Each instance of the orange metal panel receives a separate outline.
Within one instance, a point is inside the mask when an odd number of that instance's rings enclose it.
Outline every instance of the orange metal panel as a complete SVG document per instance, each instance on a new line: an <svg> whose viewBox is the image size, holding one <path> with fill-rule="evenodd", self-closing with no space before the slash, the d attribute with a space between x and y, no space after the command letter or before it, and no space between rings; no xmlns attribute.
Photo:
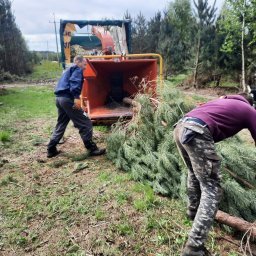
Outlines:
<svg viewBox="0 0 256 256"><path fill-rule="evenodd" d="M97 71L95 70L93 66L87 58L86 70L85 68L84 73L84 75L83 73L85 79L92 79L96 78L97 75Z"/></svg>
<svg viewBox="0 0 256 256"><path fill-rule="evenodd" d="M110 47L112 51L116 50L114 48L114 42L112 37L109 31L106 31L104 27L97 26L93 26L92 29L92 33L99 38L102 44L102 52L105 54L112 54L112 52L108 52L108 51Z"/></svg>
<svg viewBox="0 0 256 256"><path fill-rule="evenodd" d="M128 107L120 106L113 109L106 106L102 106L92 109L92 110L90 114L90 118L94 120L99 118L101 119L114 118L118 118L122 116L128 117L132 117L132 108Z"/></svg>
<svg viewBox="0 0 256 256"><path fill-rule="evenodd" d="M82 97L87 99L88 103L88 111L90 118L94 120L111 119L116 119L121 116L132 117L132 110L126 106L123 106L121 100L124 97L129 97L133 98L138 92L149 92L154 95L156 94L157 76L157 59L126 59L122 60L118 59L111 60L99 59L96 60L91 60L89 68L91 67L97 74L93 79L88 79L88 74L86 70L84 72L85 79L82 92ZM113 90L115 90L121 93L120 100L116 106L117 107L110 107L109 104Z"/></svg>

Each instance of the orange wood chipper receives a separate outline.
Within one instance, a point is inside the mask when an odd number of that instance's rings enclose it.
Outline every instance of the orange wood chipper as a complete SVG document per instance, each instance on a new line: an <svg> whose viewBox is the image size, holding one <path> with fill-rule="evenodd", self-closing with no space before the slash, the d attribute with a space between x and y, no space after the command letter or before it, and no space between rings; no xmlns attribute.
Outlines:
<svg viewBox="0 0 256 256"><path fill-rule="evenodd" d="M94 123L98 123L111 124L121 117L128 118L132 118L132 106L128 104L126 99L132 99L140 92L156 95L156 88L159 80L162 82L163 61L161 55L152 53L144 54L130 54L131 50L131 20L112 20L90 21L60 20L60 32L62 56L62 64L64 69L72 63L72 58L76 55L82 55L86 58L87 64L84 74L84 82L81 97L81 105ZM84 27L88 30L83 33L77 33L77 30ZM160 74L158 77L158 69Z"/></svg>

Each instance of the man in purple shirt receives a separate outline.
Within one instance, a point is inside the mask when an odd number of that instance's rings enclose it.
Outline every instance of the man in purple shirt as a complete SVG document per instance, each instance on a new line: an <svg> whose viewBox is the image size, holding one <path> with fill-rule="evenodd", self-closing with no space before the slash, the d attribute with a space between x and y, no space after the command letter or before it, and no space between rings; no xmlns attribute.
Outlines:
<svg viewBox="0 0 256 256"><path fill-rule="evenodd" d="M236 134L243 129L249 129L249 130L256 144L256 110L252 107L253 103L253 99L245 94L220 97L220 99L214 100L204 104L194 109L185 115L178 123L174 131L175 140L179 150L188 168L188 209L187 211L188 217L194 220L186 245L181 256L204 256L208 253L204 245L216 214L221 197L222 191L220 183L220 174L221 158L216 154L214 143L221 141Z"/></svg>

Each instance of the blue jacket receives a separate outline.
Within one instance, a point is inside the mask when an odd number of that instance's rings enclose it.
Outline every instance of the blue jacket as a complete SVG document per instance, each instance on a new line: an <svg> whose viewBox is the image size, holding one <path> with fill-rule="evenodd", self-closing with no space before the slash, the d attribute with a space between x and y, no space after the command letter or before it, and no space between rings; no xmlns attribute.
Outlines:
<svg viewBox="0 0 256 256"><path fill-rule="evenodd" d="M81 92L84 78L83 77L83 73L82 69L75 65L67 69L63 74L59 80L57 85L55 89L55 95L58 97L64 97L72 99L79 99L80 97Z"/></svg>

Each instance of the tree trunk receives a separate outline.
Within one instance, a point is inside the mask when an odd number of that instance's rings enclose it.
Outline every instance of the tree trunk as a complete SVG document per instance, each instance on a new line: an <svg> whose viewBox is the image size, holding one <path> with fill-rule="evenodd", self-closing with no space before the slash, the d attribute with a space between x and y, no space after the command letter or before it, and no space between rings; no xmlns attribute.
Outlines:
<svg viewBox="0 0 256 256"><path fill-rule="evenodd" d="M194 88L196 88L197 90L198 86L197 82L198 72L199 64L199 60L201 45L201 34L199 31L198 40L196 51L196 55L195 64L194 71L193 84Z"/></svg>
<svg viewBox="0 0 256 256"><path fill-rule="evenodd" d="M243 18L242 25L242 33L241 44L242 60L242 76L241 80L242 86L244 92L247 92L247 89L245 79L245 54L244 43L245 27L245 14L246 0L244 0L244 2L242 14L242 20Z"/></svg>
<svg viewBox="0 0 256 256"><path fill-rule="evenodd" d="M233 228L245 233L247 232L248 236L251 236L252 240L254 238L256 238L256 224L248 222L240 218L232 216L224 212L219 210L216 215L215 219L220 223L227 225Z"/></svg>

